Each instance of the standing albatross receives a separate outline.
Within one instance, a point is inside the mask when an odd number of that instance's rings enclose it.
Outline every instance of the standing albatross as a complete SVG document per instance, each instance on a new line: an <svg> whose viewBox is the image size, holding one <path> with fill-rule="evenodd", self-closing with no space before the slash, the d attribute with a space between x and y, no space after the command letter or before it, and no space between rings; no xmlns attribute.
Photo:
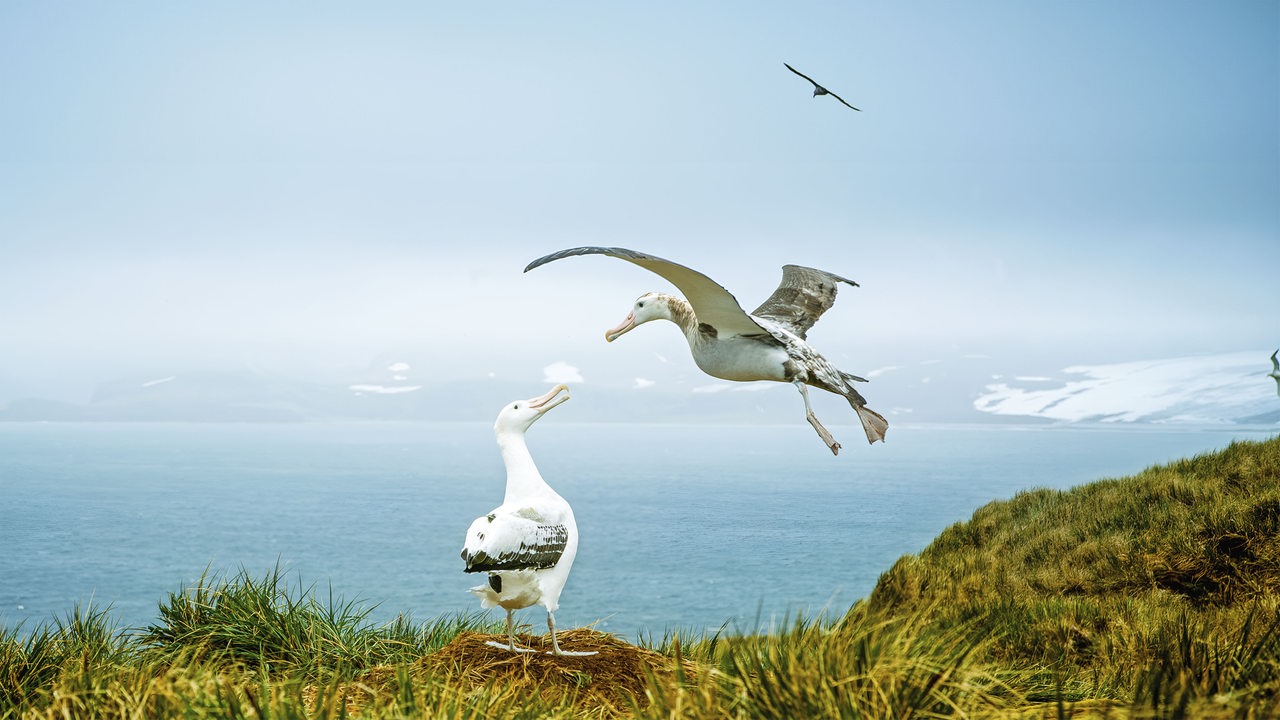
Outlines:
<svg viewBox="0 0 1280 720"><path fill-rule="evenodd" d="M883 439L889 424L883 416L866 407L866 401L852 385L866 379L840 371L806 342L806 333L835 301L838 283L843 282L856 287L857 283L825 271L794 265L784 265L782 282L769 298L750 314L745 312L731 293L704 274L665 259L623 248L611 247L579 247L550 254L530 262L524 272L556 260L579 255L600 254L628 261L666 278L684 294L684 298L653 292L642 295L622 323L605 334L609 343L643 323L659 319L672 320L684 333L696 365L710 376L733 381L774 381L791 383L799 390L804 401L807 420L834 455L842 447L816 417L810 405L807 385L844 396L859 416L869 444Z"/></svg>
<svg viewBox="0 0 1280 720"><path fill-rule="evenodd" d="M568 388L563 383L540 397L508 403L498 415L494 429L507 473L504 503L471 523L461 555L467 573L486 572L487 583L470 589L481 601L483 608L502 607L506 612L507 645L489 641L493 645L517 652L533 652L515 645L513 611L539 604L545 606L554 655L591 655L595 652L562 652L557 640L554 613L577 551L578 532L572 508L542 478L525 444L525 432L545 413L569 399Z"/></svg>

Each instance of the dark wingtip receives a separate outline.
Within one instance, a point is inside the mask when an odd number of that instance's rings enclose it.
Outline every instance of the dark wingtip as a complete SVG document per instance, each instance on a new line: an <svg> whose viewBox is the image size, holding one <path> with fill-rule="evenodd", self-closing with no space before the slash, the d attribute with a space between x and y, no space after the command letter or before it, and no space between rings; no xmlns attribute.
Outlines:
<svg viewBox="0 0 1280 720"><path fill-rule="evenodd" d="M625 248L596 246L582 246L558 251L534 260L525 267L524 272L556 260L568 257L596 254L604 255L632 261L639 260L659 260L659 258Z"/></svg>
<svg viewBox="0 0 1280 720"><path fill-rule="evenodd" d="M563 250L543 256L532 261L525 267L523 272L527 273L531 270L546 264L554 260L559 259L573 250Z"/></svg>

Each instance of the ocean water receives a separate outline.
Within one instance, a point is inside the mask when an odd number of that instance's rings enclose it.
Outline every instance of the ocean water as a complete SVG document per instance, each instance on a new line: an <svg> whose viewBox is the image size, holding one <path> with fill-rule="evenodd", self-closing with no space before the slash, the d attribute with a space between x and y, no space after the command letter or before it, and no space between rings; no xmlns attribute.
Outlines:
<svg viewBox="0 0 1280 720"><path fill-rule="evenodd" d="M28 628L67 614L77 603L108 607L124 628L154 623L159 603L207 571L233 575L243 569L259 577L280 565L291 583L373 607L370 622L383 622L403 612L418 620L479 607L467 590L481 578L464 574L458 552L469 523L501 502L506 476L488 423L236 424L0 424L0 625ZM627 637L660 636L667 628L761 630L796 613L840 612L869 593L879 575L903 554L918 552L948 525L966 519L981 505L1031 487L1064 488L1225 446L1233 440L1270 438L1276 428L1202 428L895 425L886 444L866 447L856 426L831 427L847 444L839 457L831 457L807 426L734 426L570 424L546 418L530 430L528 444L546 480L574 506L581 533L580 551L556 616L561 628L588 624ZM540 631L546 618L538 607L517 616Z"/></svg>

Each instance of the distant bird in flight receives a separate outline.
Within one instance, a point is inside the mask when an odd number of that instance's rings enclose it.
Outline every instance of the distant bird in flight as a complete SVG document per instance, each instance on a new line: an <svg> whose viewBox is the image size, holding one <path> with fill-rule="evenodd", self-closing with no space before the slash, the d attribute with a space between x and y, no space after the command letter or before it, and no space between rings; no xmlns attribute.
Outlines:
<svg viewBox="0 0 1280 720"><path fill-rule="evenodd" d="M659 275L677 287L685 297L650 292L640 297L622 323L605 334L609 343L645 322L662 319L674 322L684 333L696 365L710 376L732 381L772 381L793 383L802 396L808 421L834 455L842 447L818 420L810 406L807 385L845 397L860 418L869 444L884 439L889 424L885 418L866 406L866 401L852 384L866 380L839 370L807 343L806 333L834 303L839 282L857 286L853 281L821 270L793 265L784 265L782 283L762 305L748 315L730 292L703 273L667 260L624 248L588 246L559 251L530 262L525 272L561 258L597 254L625 260Z"/></svg>
<svg viewBox="0 0 1280 720"><path fill-rule="evenodd" d="M856 111L860 111L860 109L853 106L834 93L819 84L810 78L788 64L784 62L784 65L792 72L798 75L811 83L814 87L813 96L828 95L836 99L846 106Z"/></svg>
<svg viewBox="0 0 1280 720"><path fill-rule="evenodd" d="M1277 381L1277 394L1280 395L1280 361L1277 360L1277 354L1280 354L1280 350L1276 350L1270 358L1273 365L1273 370L1268 375Z"/></svg>

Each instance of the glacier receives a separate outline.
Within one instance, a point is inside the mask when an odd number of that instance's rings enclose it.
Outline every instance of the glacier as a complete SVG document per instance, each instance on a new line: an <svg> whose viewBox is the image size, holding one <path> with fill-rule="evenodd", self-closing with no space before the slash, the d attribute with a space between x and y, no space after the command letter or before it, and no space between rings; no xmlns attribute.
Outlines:
<svg viewBox="0 0 1280 720"><path fill-rule="evenodd" d="M1266 375L1270 369L1269 352L1249 351L1196 356L1065 367L1059 377L1016 377L1013 382L989 383L972 404L978 411L996 415L1034 417L1062 421L1135 422L1211 424L1236 423L1280 423L1280 403L1275 382Z"/></svg>

